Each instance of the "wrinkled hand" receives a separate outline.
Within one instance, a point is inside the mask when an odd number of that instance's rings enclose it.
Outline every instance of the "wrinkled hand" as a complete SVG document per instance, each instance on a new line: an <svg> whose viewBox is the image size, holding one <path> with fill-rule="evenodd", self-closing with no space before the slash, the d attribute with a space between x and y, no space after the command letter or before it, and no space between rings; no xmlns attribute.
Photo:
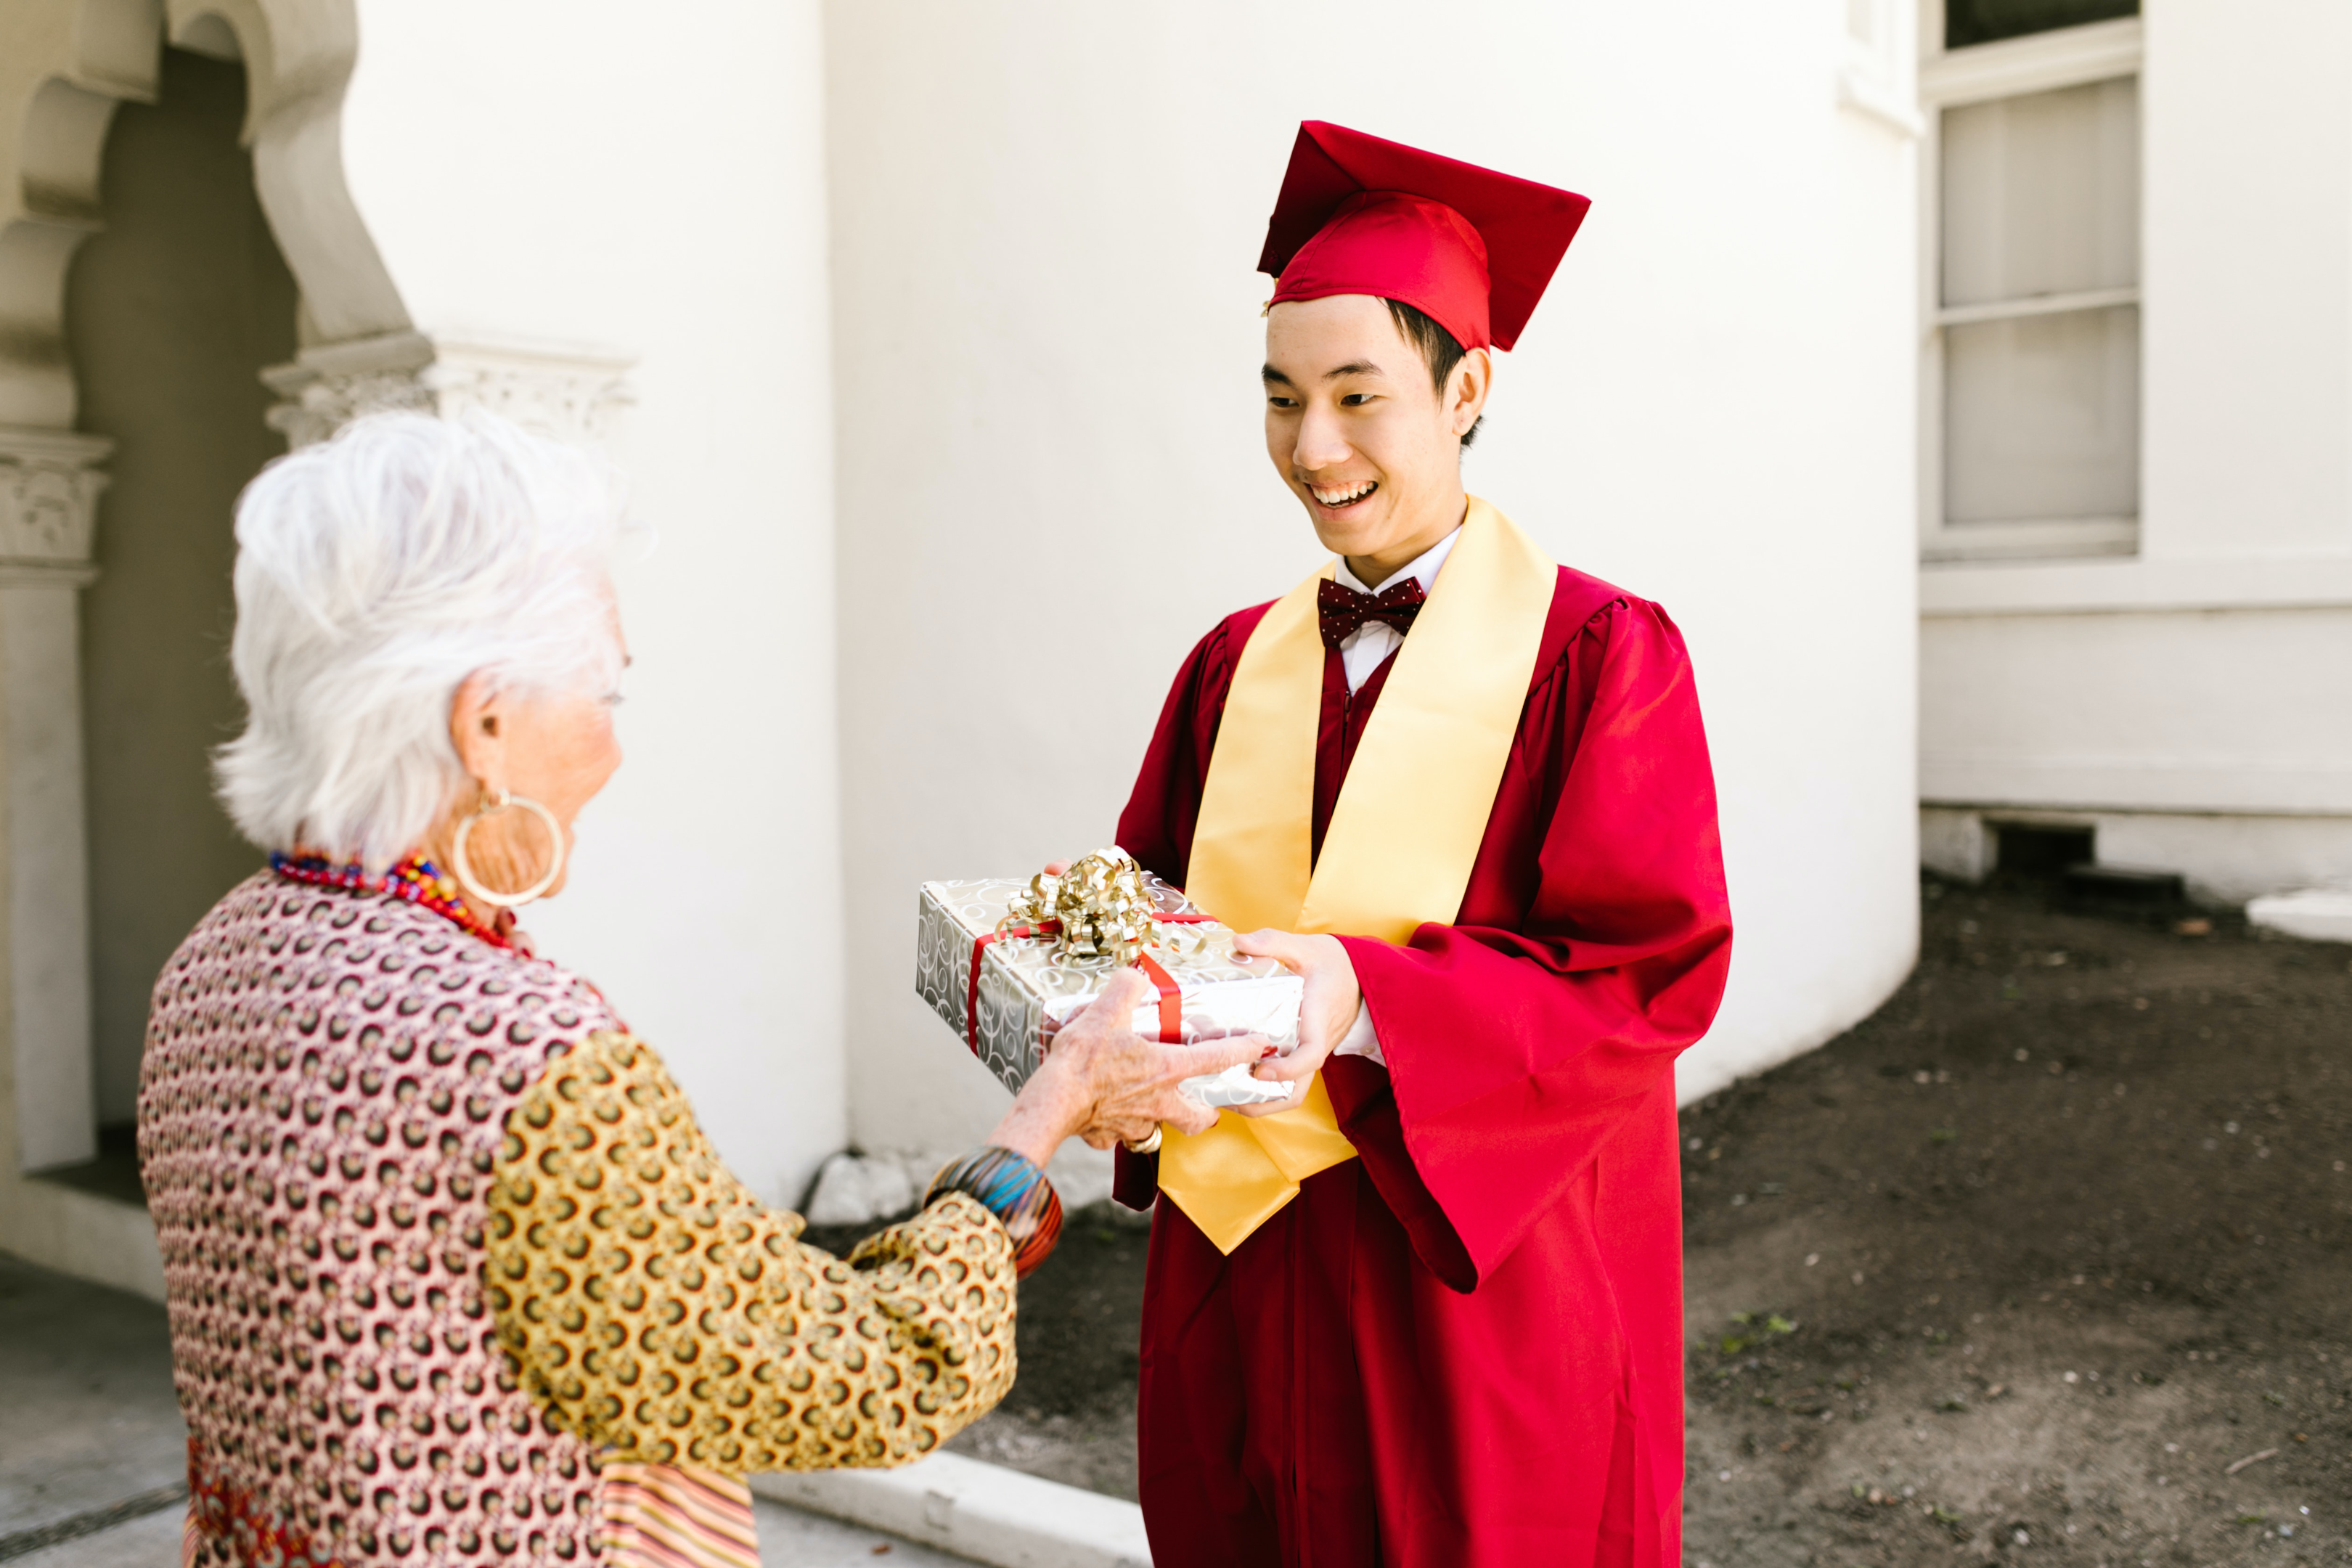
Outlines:
<svg viewBox="0 0 2352 1568"><path fill-rule="evenodd" d="M1259 1037L1247 1037L1192 1046L1165 1046L1132 1031L1132 1015L1153 993L1140 972L1129 969L1117 973L1095 1000L1071 1016L1055 1036L1045 1059L1022 1089L992 1142L1019 1151L1042 1166L1065 1137L1079 1136L1094 1148L1105 1149L1118 1142L1144 1142L1161 1123L1189 1133L1206 1131L1218 1113L1184 1097L1178 1088L1183 1080L1258 1059L1270 1047Z"/></svg>
<svg viewBox="0 0 2352 1568"><path fill-rule="evenodd" d="M1235 950L1246 955L1273 958L1304 978L1298 1046L1290 1055L1264 1060L1253 1071L1262 1080L1290 1083L1289 1100L1233 1109L1245 1116L1268 1116L1297 1108L1304 1100L1308 1083L1352 1026L1361 1004L1360 989L1345 945L1334 935L1299 935L1269 928L1236 937Z"/></svg>

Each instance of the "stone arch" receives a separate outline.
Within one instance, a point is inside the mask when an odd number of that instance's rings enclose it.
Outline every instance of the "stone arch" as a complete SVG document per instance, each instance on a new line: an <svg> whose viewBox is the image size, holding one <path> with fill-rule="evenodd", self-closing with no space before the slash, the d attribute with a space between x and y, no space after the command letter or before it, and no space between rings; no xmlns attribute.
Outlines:
<svg viewBox="0 0 2352 1568"><path fill-rule="evenodd" d="M351 0L15 0L0 37L0 426L70 429L75 405L62 329L63 284L73 252L100 222L99 167L114 109L122 100L152 101L160 46L166 39L199 53L241 58L248 79L247 142L263 210L302 292L310 340L328 344L407 331L412 322L350 193L342 168L340 110L357 55L357 17Z"/></svg>
<svg viewBox="0 0 2352 1568"><path fill-rule="evenodd" d="M295 446L321 438L352 416L388 405L440 411L483 405L567 439L600 444L630 401L626 357L595 346L455 340L418 331L362 216L343 169L341 110L359 52L355 0L11 0L0 9L0 1247L82 1275L160 1297L162 1271L144 1209L40 1172L83 1168L96 1152L89 864L78 630L79 591L93 580L92 542L110 443L77 430L78 398L66 331L66 287L76 249L102 224L100 177L109 134L120 104L157 100L163 45L243 64L247 95L243 132L259 205L299 295L299 348L291 363L264 369L262 379L282 400L267 419Z"/></svg>
<svg viewBox="0 0 2352 1568"><path fill-rule="evenodd" d="M307 328L318 342L334 342L406 331L413 324L347 185L342 161L341 109L358 51L357 18L353 0L165 0L167 36L177 46L218 55L231 37L247 68L249 96L245 139L254 157L256 184L274 234L302 293Z"/></svg>
<svg viewBox="0 0 2352 1568"><path fill-rule="evenodd" d="M156 100L163 43L243 62L247 93L242 140L252 155L257 197L299 291L305 345L412 340L409 318L343 177L339 113L358 52L354 0L14 0L0 15L0 1246L59 1268L159 1295L161 1270L143 1210L66 1181L27 1179L27 1173L73 1166L95 1154L88 879L78 637L79 591L91 581L93 532L110 444L77 431L78 395L66 333L66 282L77 249L103 222L100 171L119 105Z"/></svg>

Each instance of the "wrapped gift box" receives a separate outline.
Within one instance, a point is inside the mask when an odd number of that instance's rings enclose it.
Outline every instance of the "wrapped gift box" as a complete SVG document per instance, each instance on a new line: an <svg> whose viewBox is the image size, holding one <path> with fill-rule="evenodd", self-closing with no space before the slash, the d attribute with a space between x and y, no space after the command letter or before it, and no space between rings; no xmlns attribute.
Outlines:
<svg viewBox="0 0 2352 1568"><path fill-rule="evenodd" d="M1034 910L1035 884L1009 879L926 882L919 890L918 992L984 1064L1016 1092L1034 1071L1055 1033L1129 961L1121 952L1078 952L1059 933L1015 935L1024 926L1015 912L1026 903ZM1302 981L1272 960L1238 954L1230 930L1207 919L1177 889L1125 862L1147 895L1154 919L1141 952L1176 984L1181 994L1181 1037L1186 1044L1255 1033L1286 1053L1297 1042ZM1280 1100L1287 1090L1251 1079L1245 1067L1215 1079L1189 1080L1185 1090L1206 1105ZM1156 994L1133 1014L1131 1027L1153 1038L1164 1038L1162 1006Z"/></svg>

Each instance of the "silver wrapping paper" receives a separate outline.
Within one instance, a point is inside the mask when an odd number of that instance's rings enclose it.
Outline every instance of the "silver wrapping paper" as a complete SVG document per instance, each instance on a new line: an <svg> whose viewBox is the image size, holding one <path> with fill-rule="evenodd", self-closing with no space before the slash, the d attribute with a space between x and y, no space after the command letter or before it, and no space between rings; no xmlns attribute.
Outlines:
<svg viewBox="0 0 2352 1568"><path fill-rule="evenodd" d="M1065 954L1052 938L1001 939L988 944L981 958L976 1030L969 1011L974 945L995 929L1027 886L1025 879L924 882L919 892L917 992L1001 1080L1016 1092L1036 1069L1055 1032L1096 996L1119 965L1115 959ZM1236 953L1231 931L1218 924L1164 924L1151 955L1179 984L1182 999L1182 1037L1187 1044L1248 1034L1262 1036L1286 1055L1297 1044L1302 981L1273 961ZM1288 1097L1288 1087L1251 1079L1245 1069L1187 1080L1184 1092L1207 1107L1274 1102ZM1167 914L1198 913L1180 891L1156 878L1147 879L1155 907ZM1155 1039L1161 1031L1157 996L1134 1013L1130 1026Z"/></svg>

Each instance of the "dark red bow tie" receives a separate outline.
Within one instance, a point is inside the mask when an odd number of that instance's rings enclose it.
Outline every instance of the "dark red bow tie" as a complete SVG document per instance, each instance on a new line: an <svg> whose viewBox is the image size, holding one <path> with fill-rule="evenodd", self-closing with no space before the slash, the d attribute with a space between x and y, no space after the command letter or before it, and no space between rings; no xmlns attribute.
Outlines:
<svg viewBox="0 0 2352 1568"><path fill-rule="evenodd" d="M1328 579L1318 588L1318 617L1321 637L1327 647L1335 648L1370 620L1385 622L1402 637L1407 633L1427 597L1416 578L1407 577L1375 595Z"/></svg>

